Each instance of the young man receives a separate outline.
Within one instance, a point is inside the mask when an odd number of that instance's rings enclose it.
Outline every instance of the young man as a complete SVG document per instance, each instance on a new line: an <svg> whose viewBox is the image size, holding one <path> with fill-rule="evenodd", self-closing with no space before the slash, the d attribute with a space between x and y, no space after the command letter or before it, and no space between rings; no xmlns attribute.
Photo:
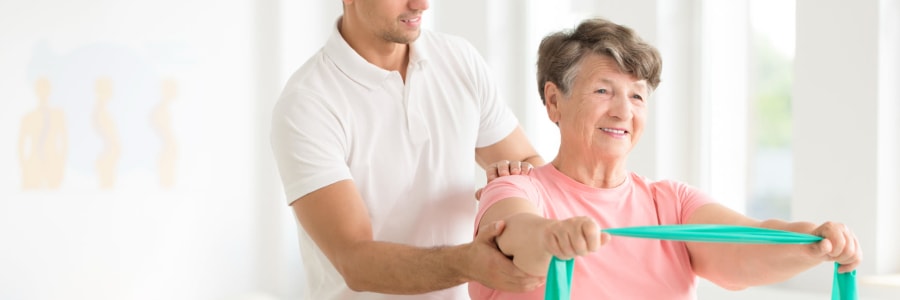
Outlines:
<svg viewBox="0 0 900 300"><path fill-rule="evenodd" d="M475 281L504 291L533 291L543 280L520 271L497 248L493 239L503 230L503 222L487 224L475 240L470 239L477 205L473 199L475 162L487 170L489 179L511 173L524 173L543 162L517 124L516 119L500 99L485 64L471 45L458 38L421 30L422 12L428 8L427 1L399 0L343 0L344 12L327 44L290 78L273 113L271 142L287 197L299 221L301 249L308 280L307 299L397 299L386 294L419 294L422 299L468 299L464 282Z"/></svg>

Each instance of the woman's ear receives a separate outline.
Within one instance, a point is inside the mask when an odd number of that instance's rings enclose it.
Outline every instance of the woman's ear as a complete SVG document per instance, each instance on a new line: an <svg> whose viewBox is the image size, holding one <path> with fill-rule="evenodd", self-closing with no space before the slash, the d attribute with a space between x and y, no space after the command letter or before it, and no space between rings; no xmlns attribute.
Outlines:
<svg viewBox="0 0 900 300"><path fill-rule="evenodd" d="M555 83L549 81L544 84L544 93L545 105L549 119L554 123L558 125L560 119L559 102L562 98L562 92L560 91Z"/></svg>

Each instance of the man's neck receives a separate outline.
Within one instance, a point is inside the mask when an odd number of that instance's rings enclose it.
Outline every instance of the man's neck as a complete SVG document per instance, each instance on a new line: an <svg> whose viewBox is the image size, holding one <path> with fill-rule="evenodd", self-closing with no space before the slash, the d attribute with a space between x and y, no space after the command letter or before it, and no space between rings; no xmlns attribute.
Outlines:
<svg viewBox="0 0 900 300"><path fill-rule="evenodd" d="M339 32L347 43L361 56L370 63L388 71L399 71L404 78L409 60L409 45L387 41L375 35L360 26L362 24L354 24L351 19L342 17L338 25Z"/></svg>

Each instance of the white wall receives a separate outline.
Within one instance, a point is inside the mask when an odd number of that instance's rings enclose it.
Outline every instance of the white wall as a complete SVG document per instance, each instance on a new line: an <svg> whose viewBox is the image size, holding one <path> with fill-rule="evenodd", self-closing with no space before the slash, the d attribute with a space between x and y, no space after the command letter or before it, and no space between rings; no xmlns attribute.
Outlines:
<svg viewBox="0 0 900 300"><path fill-rule="evenodd" d="M896 84L900 79L897 75L897 33L898 28L896 4L889 5L886 1L856 1L852 7L841 1L797 1L797 51L795 63L794 111L794 160L795 164L793 218L817 221L840 220L855 231L866 254L860 270L862 274L886 274L900 271L897 258L898 245L896 216L897 184L896 162L898 158L897 143L897 101ZM806 287L812 279L802 275L790 285ZM846 24L833 22L837 18L860 20Z"/></svg>
<svg viewBox="0 0 900 300"><path fill-rule="evenodd" d="M0 1L0 166L0 299L224 299L257 291L260 271L258 237L262 231L255 184L257 146L253 146L257 95L254 11L257 2L161 1L37 1ZM18 145L23 118L38 107L35 83L40 76L50 81L50 105L64 112L68 153L62 185L55 189L23 190ZM102 76L108 78L113 90L108 109L112 123L103 128L115 128L122 147L112 187L100 188L96 162L105 144L91 122L96 104L95 81ZM162 101L161 83L168 78L177 84L177 94L167 110L176 148L174 187L160 185L159 158L163 140L151 123L151 114ZM47 132L27 141L25 150L45 147L40 136L53 136Z"/></svg>
<svg viewBox="0 0 900 300"><path fill-rule="evenodd" d="M875 220L876 206L874 201L864 202L857 199L876 199L877 146L878 60L877 52L878 38L878 1L858 1L851 7L840 1L798 1L798 15L793 116L794 134L797 138L793 141L794 163L798 170L822 170L821 175L797 173L794 179L794 218L820 221L829 220L844 220L851 228L855 228L864 249L875 249ZM832 21L839 16L860 20L851 24L838 24ZM863 267L867 270L874 270L875 260L865 260ZM841 43L836 43L834 36L841 36ZM820 68L827 65L827 71Z"/></svg>
<svg viewBox="0 0 900 300"><path fill-rule="evenodd" d="M900 252L900 221L896 220L900 212L900 183L900 154L900 119L900 85L896 84L900 81L900 40L900 1L881 0L879 8L878 89L878 162L878 203L879 207L877 217L878 227L883 237L877 240L876 253L885 254L880 256L876 267L878 272L882 273L893 272L900 272Z"/></svg>

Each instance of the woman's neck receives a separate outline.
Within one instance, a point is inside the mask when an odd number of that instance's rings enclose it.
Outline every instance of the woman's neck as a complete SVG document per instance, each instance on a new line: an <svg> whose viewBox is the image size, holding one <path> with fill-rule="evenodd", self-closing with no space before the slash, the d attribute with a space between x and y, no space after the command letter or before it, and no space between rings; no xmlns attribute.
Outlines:
<svg viewBox="0 0 900 300"><path fill-rule="evenodd" d="M551 163L557 170L576 181L588 186L596 188L614 188L624 183L627 175L627 171L625 167L625 159L607 159L597 158L587 155L564 155L561 151Z"/></svg>

